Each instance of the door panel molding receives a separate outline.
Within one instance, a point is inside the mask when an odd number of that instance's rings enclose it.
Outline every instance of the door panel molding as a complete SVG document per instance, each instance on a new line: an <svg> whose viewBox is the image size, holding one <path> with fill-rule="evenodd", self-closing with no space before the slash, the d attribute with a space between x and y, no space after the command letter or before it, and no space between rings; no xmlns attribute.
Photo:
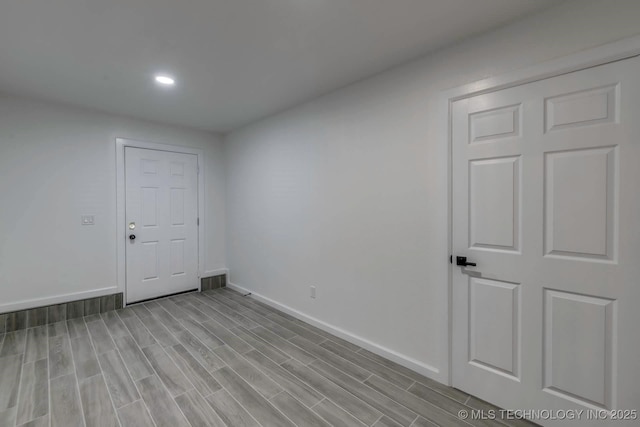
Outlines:
<svg viewBox="0 0 640 427"><path fill-rule="evenodd" d="M205 274L204 269L206 257L205 230L206 224L204 208L205 194L205 186L204 177L205 173L204 150L192 147L148 142L123 138L116 138L116 214L117 278L118 290L125 294L124 302L126 299L126 247L127 241L126 234L126 208L125 165L125 147L148 149L175 153L196 155L198 168L198 189L197 193L198 215L200 219L198 230L198 279ZM145 173L154 173L154 164L148 164ZM181 173L179 169L172 169L171 173L177 176Z"/></svg>

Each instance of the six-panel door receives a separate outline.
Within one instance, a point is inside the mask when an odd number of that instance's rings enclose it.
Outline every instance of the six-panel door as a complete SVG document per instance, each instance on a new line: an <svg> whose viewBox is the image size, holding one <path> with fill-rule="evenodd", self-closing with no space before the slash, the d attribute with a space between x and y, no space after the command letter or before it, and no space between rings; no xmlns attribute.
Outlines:
<svg viewBox="0 0 640 427"><path fill-rule="evenodd" d="M128 303L198 288L197 159L195 155L155 150L125 147L126 191L126 221L127 229L122 231L126 233L126 297Z"/></svg>
<svg viewBox="0 0 640 427"><path fill-rule="evenodd" d="M454 268L453 293L453 385L508 409L640 410L640 346L637 329L640 325L640 234L640 60L635 58L454 102L453 107L453 242L455 255L465 255L478 267ZM581 419L579 425L606 425L612 421ZM556 425L555 420L536 420L544 425ZM614 425L637 425L637 421L618 422Z"/></svg>

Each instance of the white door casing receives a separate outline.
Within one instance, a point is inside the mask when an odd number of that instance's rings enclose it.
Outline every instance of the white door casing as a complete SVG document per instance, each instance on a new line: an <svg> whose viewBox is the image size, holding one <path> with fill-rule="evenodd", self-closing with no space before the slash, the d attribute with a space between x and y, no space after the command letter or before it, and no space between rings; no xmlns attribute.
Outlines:
<svg viewBox="0 0 640 427"><path fill-rule="evenodd" d="M452 247L454 255L466 255L477 267L453 268L452 385L508 409L640 409L639 343L634 328L640 324L640 311L635 307L640 301L640 238L639 234L640 200L635 187L640 181L640 60L635 58L456 101L452 105ZM637 421L616 422L620 425L637 425ZM606 425L608 421L590 421L594 425ZM536 420L543 424L554 425L555 421ZM584 419L575 424L589 425Z"/></svg>
<svg viewBox="0 0 640 427"><path fill-rule="evenodd" d="M198 162L197 155L158 150L124 147L126 202L126 229L120 231L126 233L126 299L128 303L199 288L198 277Z"/></svg>

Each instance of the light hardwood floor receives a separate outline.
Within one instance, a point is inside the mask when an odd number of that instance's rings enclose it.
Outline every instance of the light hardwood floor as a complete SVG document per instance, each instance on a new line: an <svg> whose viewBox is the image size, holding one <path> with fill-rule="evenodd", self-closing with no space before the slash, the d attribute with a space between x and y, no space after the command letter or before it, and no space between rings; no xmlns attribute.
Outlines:
<svg viewBox="0 0 640 427"><path fill-rule="evenodd" d="M0 335L0 426L102 427L259 426L268 427L291 426L376 426L449 426L532 425L523 421L460 420L457 415L460 410L496 409L458 390L443 385L250 298L224 288L214 291L186 294L132 306L119 310Z"/></svg>

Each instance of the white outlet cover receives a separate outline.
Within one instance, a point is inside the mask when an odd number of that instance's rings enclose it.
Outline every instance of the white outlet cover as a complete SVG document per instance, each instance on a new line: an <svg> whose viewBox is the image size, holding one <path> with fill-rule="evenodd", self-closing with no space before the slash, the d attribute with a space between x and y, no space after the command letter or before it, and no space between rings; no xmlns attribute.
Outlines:
<svg viewBox="0 0 640 427"><path fill-rule="evenodd" d="M94 216L92 215L83 215L81 218L81 224L84 225L94 225L95 221Z"/></svg>

